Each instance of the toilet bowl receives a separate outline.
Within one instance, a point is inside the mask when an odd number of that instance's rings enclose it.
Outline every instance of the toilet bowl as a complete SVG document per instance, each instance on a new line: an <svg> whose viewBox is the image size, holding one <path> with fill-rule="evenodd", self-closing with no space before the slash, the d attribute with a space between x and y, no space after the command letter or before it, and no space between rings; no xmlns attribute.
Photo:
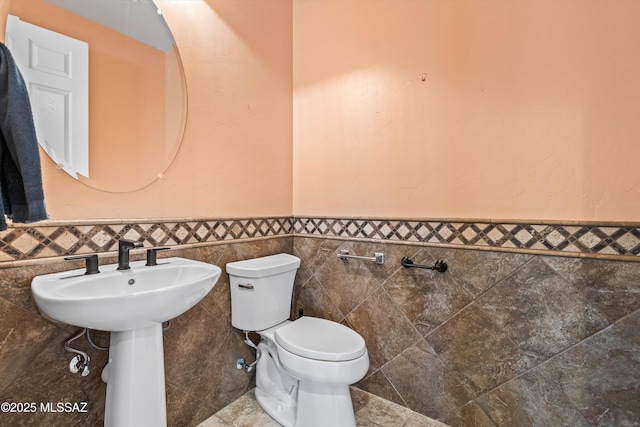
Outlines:
<svg viewBox="0 0 640 427"><path fill-rule="evenodd" d="M262 337L258 345L256 372L256 399L262 408L274 419L285 427L355 427L355 419L349 386L363 378L370 366L365 341L358 333L343 325L329 320L312 317L302 317L294 321L288 320L295 273L300 263L299 258L286 254L280 254L227 264L226 269L230 279L232 307L232 325L248 333L254 330Z"/></svg>

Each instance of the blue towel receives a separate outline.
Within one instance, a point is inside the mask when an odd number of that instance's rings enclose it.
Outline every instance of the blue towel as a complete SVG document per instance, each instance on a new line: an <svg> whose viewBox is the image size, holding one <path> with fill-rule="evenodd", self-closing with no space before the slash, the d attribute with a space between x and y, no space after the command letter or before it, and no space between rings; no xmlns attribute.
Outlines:
<svg viewBox="0 0 640 427"><path fill-rule="evenodd" d="M48 218L45 206L39 150L27 88L20 72L9 50L4 44L0 43L0 210L0 231L7 229L5 215L15 223L27 223L43 220Z"/></svg>

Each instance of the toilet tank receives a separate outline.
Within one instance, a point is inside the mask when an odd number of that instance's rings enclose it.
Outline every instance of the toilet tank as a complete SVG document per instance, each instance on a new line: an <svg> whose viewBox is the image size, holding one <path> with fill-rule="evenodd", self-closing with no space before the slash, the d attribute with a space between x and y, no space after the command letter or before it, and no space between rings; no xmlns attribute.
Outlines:
<svg viewBox="0 0 640 427"><path fill-rule="evenodd" d="M245 331L259 331L269 328L289 319L294 280L296 272L300 264L300 259L292 255L282 253L275 255L241 261L226 264L226 271L229 276L231 295L231 304L232 326Z"/></svg>

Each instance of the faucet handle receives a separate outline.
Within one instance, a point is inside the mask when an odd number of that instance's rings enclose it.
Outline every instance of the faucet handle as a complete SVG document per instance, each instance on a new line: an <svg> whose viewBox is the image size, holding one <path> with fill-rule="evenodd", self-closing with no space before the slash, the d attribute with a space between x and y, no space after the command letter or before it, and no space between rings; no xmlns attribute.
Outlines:
<svg viewBox="0 0 640 427"><path fill-rule="evenodd" d="M147 250L146 261L146 266L153 266L157 265L157 252L160 251L172 249L169 247L161 247L159 248L151 248Z"/></svg>
<svg viewBox="0 0 640 427"><path fill-rule="evenodd" d="M84 274L87 275L96 274L100 273L98 266L98 254L91 254L89 255L83 255L68 257L63 258L66 260L77 260L84 259L86 262L85 266L86 270Z"/></svg>

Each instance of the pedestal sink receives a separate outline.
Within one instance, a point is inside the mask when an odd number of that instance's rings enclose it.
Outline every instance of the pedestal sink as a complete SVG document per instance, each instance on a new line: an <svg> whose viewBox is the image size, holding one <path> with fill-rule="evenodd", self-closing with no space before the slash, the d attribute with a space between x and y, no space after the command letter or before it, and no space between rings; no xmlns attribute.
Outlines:
<svg viewBox="0 0 640 427"><path fill-rule="evenodd" d="M221 275L221 269L214 265L192 260L174 257L158 260L158 265L146 266L144 261L132 262L129 270L117 270L117 264L100 266L101 274L85 275L85 270L74 270L34 277L32 284L32 293L37 306L43 315L53 320L80 327L111 332L109 360L107 367L107 391L105 413L105 427L155 427L166 426L166 406L162 333L162 323L184 313L204 298L213 287Z"/></svg>

